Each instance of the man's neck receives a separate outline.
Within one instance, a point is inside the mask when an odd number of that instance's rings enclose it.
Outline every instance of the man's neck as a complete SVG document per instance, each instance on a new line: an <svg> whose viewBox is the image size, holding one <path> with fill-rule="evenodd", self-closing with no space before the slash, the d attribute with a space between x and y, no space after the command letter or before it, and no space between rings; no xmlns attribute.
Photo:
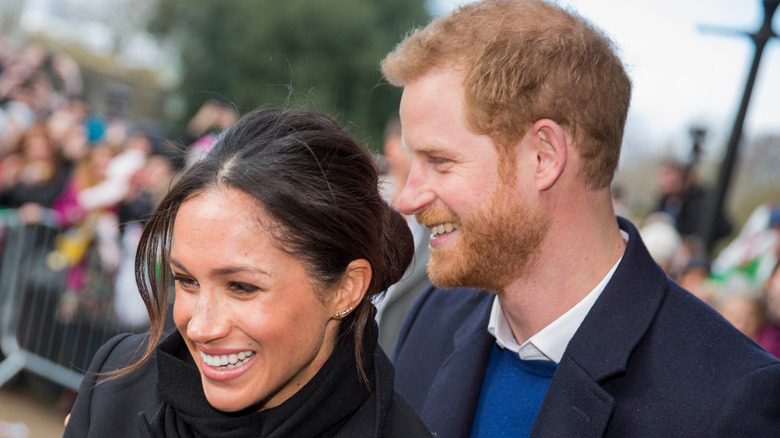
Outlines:
<svg viewBox="0 0 780 438"><path fill-rule="evenodd" d="M625 243L610 208L608 214L587 215L587 210L578 215L566 215L577 220L568 223L559 219L552 223L547 237L535 259L524 275L513 282L498 294L500 302L515 337L520 344L557 319L583 299L607 274L625 251Z"/></svg>

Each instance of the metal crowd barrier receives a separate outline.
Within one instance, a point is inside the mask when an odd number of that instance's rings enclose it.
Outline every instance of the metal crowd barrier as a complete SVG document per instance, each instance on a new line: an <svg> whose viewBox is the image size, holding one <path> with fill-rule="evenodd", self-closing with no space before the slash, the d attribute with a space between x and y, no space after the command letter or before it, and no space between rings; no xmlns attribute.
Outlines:
<svg viewBox="0 0 780 438"><path fill-rule="evenodd" d="M110 307L111 281L93 273L82 293L92 297L99 296L107 297L101 306L100 300L92 299L91 303L78 303L75 307L63 301L73 297L65 292L69 269L61 263L61 255L57 251L63 247L63 231L50 223L27 225L20 223L14 210L4 210L0 215L0 387L24 369L64 386L77 390L90 361L100 345L120 331ZM96 257L96 252L92 251L87 257Z"/></svg>

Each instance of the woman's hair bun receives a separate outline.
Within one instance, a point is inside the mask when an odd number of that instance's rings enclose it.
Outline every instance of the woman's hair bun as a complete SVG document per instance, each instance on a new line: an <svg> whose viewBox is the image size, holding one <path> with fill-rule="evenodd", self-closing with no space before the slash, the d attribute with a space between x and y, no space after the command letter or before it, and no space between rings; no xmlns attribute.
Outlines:
<svg viewBox="0 0 780 438"><path fill-rule="evenodd" d="M414 255L414 242L413 237L407 222L403 215L387 203L384 203L383 222L383 254L385 262L385 268L383 277L380 284L380 290L384 291L393 284L397 282L402 278Z"/></svg>

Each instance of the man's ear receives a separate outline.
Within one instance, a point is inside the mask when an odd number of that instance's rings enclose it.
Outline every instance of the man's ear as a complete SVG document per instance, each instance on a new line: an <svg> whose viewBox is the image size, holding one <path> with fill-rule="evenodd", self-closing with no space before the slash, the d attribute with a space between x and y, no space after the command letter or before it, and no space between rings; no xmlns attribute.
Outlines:
<svg viewBox="0 0 780 438"><path fill-rule="evenodd" d="M537 162L535 177L536 185L538 190L543 191L550 189L555 183L564 171L567 160L568 147L566 134L562 127L552 120L547 119L543 119L538 121L531 127L530 131L533 147L536 154Z"/></svg>
<svg viewBox="0 0 780 438"><path fill-rule="evenodd" d="M348 266L341 281L333 301L330 303L332 316L337 319L341 319L349 313L360 304L370 284L372 276L372 269L370 263L364 259L352 260Z"/></svg>

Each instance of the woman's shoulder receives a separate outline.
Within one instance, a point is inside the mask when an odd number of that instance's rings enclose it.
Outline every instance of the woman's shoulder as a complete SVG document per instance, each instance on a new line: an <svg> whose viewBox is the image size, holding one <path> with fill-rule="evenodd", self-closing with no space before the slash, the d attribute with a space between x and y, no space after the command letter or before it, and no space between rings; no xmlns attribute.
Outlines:
<svg viewBox="0 0 780 438"><path fill-rule="evenodd" d="M136 370L120 377L112 378L111 373L129 366L140 360L146 349L148 336L144 334L122 334L116 336L105 343L98 351L93 359L88 375L95 374L97 387L105 386L114 391L132 389L143 383L155 384L157 375L156 352Z"/></svg>
<svg viewBox="0 0 780 438"><path fill-rule="evenodd" d="M149 336L140 334L122 333L111 338L100 347L92 358L88 369L85 374L80 391L84 389L84 383L91 380L93 385L104 380L111 373L130 365L142 357L146 347L146 340ZM153 357L143 365L146 365L150 362L155 362Z"/></svg>
<svg viewBox="0 0 780 438"><path fill-rule="evenodd" d="M358 436L380 438L429 438L433 436L411 407L400 394L394 391L390 394L379 392L374 392L359 410L353 414L349 420L336 435L337 438L350 438Z"/></svg>
<svg viewBox="0 0 780 438"><path fill-rule="evenodd" d="M118 364L118 362L126 361L128 354L132 355L133 352L140 351L147 336L139 334L125 333L114 336L103 344L96 353L91 363L90 371L98 365L102 369L99 371L109 371L105 367L110 363Z"/></svg>
<svg viewBox="0 0 780 438"><path fill-rule="evenodd" d="M432 437L433 435L424 424L418 415L406 401L398 392L394 391L390 414L386 426L386 433L382 436L385 438L417 438Z"/></svg>
<svg viewBox="0 0 780 438"><path fill-rule="evenodd" d="M371 395L364 403L362 407L355 412L347 423L336 436L345 438L359 436L382 438L429 438L433 436L409 404L398 392L393 389L393 366L381 348L377 347L374 356L375 389Z"/></svg>
<svg viewBox="0 0 780 438"><path fill-rule="evenodd" d="M133 432L137 430L137 419L140 412L150 418L155 414L161 404L161 399L156 387L157 375L156 354L135 371L118 378L109 378L111 372L124 368L140 358L145 348L147 336L143 335L121 334L107 341L96 353L80 387L77 399L72 411L70 420L64 437L111 436L134 436Z"/></svg>

